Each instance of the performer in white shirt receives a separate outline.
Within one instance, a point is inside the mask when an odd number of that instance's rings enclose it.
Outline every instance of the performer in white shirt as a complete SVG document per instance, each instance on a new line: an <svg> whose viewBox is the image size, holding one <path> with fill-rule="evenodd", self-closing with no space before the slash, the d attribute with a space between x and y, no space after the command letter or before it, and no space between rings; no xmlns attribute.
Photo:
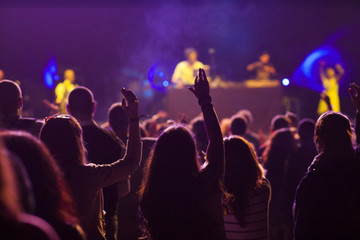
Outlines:
<svg viewBox="0 0 360 240"><path fill-rule="evenodd" d="M204 68L204 64L198 61L197 60L197 52L195 49L191 48L187 48L186 50L185 48L185 57L188 59L177 64L174 71L172 78L172 82L175 84L175 88L181 88L184 86L189 85L193 85L194 83L194 79L197 73L199 68Z"/></svg>

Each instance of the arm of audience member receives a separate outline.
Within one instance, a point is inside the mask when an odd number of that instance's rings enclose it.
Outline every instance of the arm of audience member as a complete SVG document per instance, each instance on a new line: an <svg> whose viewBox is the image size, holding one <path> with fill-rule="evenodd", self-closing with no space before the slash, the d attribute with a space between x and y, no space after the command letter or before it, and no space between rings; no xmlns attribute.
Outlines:
<svg viewBox="0 0 360 240"><path fill-rule="evenodd" d="M356 142L359 149L360 141L360 87L354 83L351 83L350 86L349 90L354 107L355 105L356 111L355 130L356 138Z"/></svg>
<svg viewBox="0 0 360 240"><path fill-rule="evenodd" d="M126 152L124 158L115 162L111 164L100 164L102 165L89 164L88 166L94 168L93 174L97 175L93 178L95 183L101 185L98 187L103 187L108 186L120 181L126 181L131 173L140 165L140 162L142 150L142 145L140 137L139 123L138 108L138 101L134 93L130 90L122 89L121 91L125 98L122 102L122 105L129 119L129 137L127 145Z"/></svg>
<svg viewBox="0 0 360 240"><path fill-rule="evenodd" d="M127 167L130 173L134 171L140 164L141 154L142 150L140 133L139 120L139 112L138 114L139 103L137 98L135 94L131 90L127 90L123 88L121 91L125 98L122 101L122 105L129 119L129 137L125 156L123 162Z"/></svg>
<svg viewBox="0 0 360 240"><path fill-rule="evenodd" d="M332 111L333 110L330 100L329 96L327 95L325 91L323 92L322 92L320 96L322 100L323 99L324 100L327 106L327 110L330 111Z"/></svg>
<svg viewBox="0 0 360 240"><path fill-rule="evenodd" d="M220 127L218 118L214 109L211 103L211 98L209 94L209 84L204 70L199 68L199 76L196 77L194 87L189 88L194 94L197 98L202 110L207 134L209 142L208 144L206 156L208 164L204 170L206 171L210 171L212 175L218 179L222 178L224 174L224 151L223 138Z"/></svg>
<svg viewBox="0 0 360 240"><path fill-rule="evenodd" d="M336 64L335 67L338 72L338 74L336 76L336 80L339 81L341 79L345 72L343 68L340 64Z"/></svg>

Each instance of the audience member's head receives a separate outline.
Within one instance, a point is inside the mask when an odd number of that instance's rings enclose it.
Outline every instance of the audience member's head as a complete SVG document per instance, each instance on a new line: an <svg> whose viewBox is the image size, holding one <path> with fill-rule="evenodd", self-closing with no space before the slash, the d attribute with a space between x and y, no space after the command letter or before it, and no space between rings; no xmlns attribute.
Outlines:
<svg viewBox="0 0 360 240"><path fill-rule="evenodd" d="M231 119L229 118L223 118L221 121L220 125L221 129L221 131L224 137L229 136L230 136L230 127Z"/></svg>
<svg viewBox="0 0 360 240"><path fill-rule="evenodd" d="M121 135L126 135L128 131L129 123L129 122L128 118L123 108L121 103L113 103L109 109L108 114L108 118L109 124L114 131L114 132L119 133L121 133Z"/></svg>
<svg viewBox="0 0 360 240"><path fill-rule="evenodd" d="M41 141L44 142L59 165L64 170L65 174L70 171L74 167L83 165L85 160L84 154L85 152L82 137L82 130L80 125L75 118L68 115L55 115L46 119L43 128L41 129L40 136Z"/></svg>
<svg viewBox="0 0 360 240"><path fill-rule="evenodd" d="M75 74L74 70L70 69L66 69L64 72L64 80L68 80L73 83L74 81L75 83Z"/></svg>
<svg viewBox="0 0 360 240"><path fill-rule="evenodd" d="M311 119L305 118L300 121L297 127L297 130L300 137L300 140L303 142L311 142L315 139L314 138L315 122Z"/></svg>
<svg viewBox="0 0 360 240"><path fill-rule="evenodd" d="M153 152L149 160L147 170L144 181L142 190L143 194L148 193L149 189L151 191L151 195L157 191L161 191L165 188L169 191L174 191L177 189L181 189L187 184L192 181L197 174L199 170L196 147L194 139L189 130L183 126L174 126L168 128L160 135L155 144Z"/></svg>
<svg viewBox="0 0 360 240"><path fill-rule="evenodd" d="M247 195L246 193L257 189L262 185L262 181L265 175L264 170L257 160L255 151L249 143L244 138L237 136L232 136L228 138L225 138L224 142L225 150L225 179L224 183L226 191L233 196L233 201L232 208L234 209L235 215L240 224L244 224L245 213L244 211L248 202Z"/></svg>
<svg viewBox="0 0 360 240"><path fill-rule="evenodd" d="M35 198L35 214L52 224L60 222L67 223L77 223L77 219L75 215L75 207L67 187L67 185L61 175L61 171L49 152L45 146L37 139L30 134L25 132L7 131L0 133L0 137L3 141L7 150L16 156L24 165L31 181Z"/></svg>
<svg viewBox="0 0 360 240"><path fill-rule="evenodd" d="M18 114L22 106L22 95L20 87L14 82L9 80L3 80L1 81L0 82L0 114L4 115L11 114Z"/></svg>
<svg viewBox="0 0 360 240"><path fill-rule="evenodd" d="M270 129L272 132L283 128L289 128L290 126L289 120L283 115L277 115L272 119Z"/></svg>
<svg viewBox="0 0 360 240"><path fill-rule="evenodd" d="M332 159L340 160L353 155L353 151L351 139L351 127L349 119L344 115L340 113L336 112L326 112L320 116L316 123L315 130L315 141L317 146L320 153L324 153Z"/></svg>
<svg viewBox="0 0 360 240"><path fill-rule="evenodd" d="M204 121L202 117L198 117L194 119L193 119L190 124L191 125L191 129L195 137L196 143L199 152L200 151L204 151L205 153L208 144L208 140Z"/></svg>
<svg viewBox="0 0 360 240"><path fill-rule="evenodd" d="M3 70L1 68L0 70L0 81L3 80L4 80L5 76L5 74Z"/></svg>
<svg viewBox="0 0 360 240"><path fill-rule="evenodd" d="M267 169L272 168L274 169L284 167L285 161L293 157L297 149L297 145L292 132L287 128L283 128L285 129L280 129L274 132L273 133L270 140L270 143L265 150L263 154L263 161Z"/></svg>
<svg viewBox="0 0 360 240"><path fill-rule="evenodd" d="M290 127L297 128L298 122L298 118L296 114L291 112L287 111L285 115L285 117L287 117L290 123Z"/></svg>
<svg viewBox="0 0 360 240"><path fill-rule="evenodd" d="M253 125L254 118L253 120L253 116L250 110L246 109L243 109L239 111L236 115L238 115L243 116L247 121L249 127L252 123Z"/></svg>
<svg viewBox="0 0 360 240"><path fill-rule="evenodd" d="M255 151L249 142L243 138L238 136L232 136L225 139L224 143L225 149L225 185L230 187L235 185L240 184L246 188L244 189L254 189L257 185L263 179L264 175L264 171L262 167L258 162Z"/></svg>
<svg viewBox="0 0 360 240"><path fill-rule="evenodd" d="M94 98L92 93L88 88L84 87L76 87L76 88L72 90L69 94L68 99L67 109L69 113L77 119L80 120L84 120L84 121L92 119L95 109L95 103Z"/></svg>
<svg viewBox="0 0 360 240"><path fill-rule="evenodd" d="M241 116L235 116L231 119L230 128L230 133L233 135L244 136L247 130L247 122L245 118Z"/></svg>

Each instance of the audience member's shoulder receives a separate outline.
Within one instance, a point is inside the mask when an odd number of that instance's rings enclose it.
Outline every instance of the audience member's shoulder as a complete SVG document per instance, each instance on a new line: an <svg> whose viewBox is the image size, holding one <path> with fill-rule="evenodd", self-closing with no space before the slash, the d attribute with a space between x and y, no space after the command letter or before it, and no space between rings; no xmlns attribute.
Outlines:
<svg viewBox="0 0 360 240"><path fill-rule="evenodd" d="M316 184L318 176L317 177L316 170L312 169L314 170L309 170L301 180L299 184L298 185L296 193L297 196L305 193L305 194L314 190L314 187L316 190Z"/></svg>
<svg viewBox="0 0 360 240"><path fill-rule="evenodd" d="M38 120L39 119L31 118L30 118L23 117L19 118L16 125L17 125L18 130L22 130L27 131L36 136L38 135L43 125L42 121Z"/></svg>
<svg viewBox="0 0 360 240"><path fill-rule="evenodd" d="M141 140L142 141L144 146L151 146L156 143L157 139L158 138L150 137L142 137Z"/></svg>
<svg viewBox="0 0 360 240"><path fill-rule="evenodd" d="M40 218L32 215L25 214L21 214L19 217L19 223L17 231L13 231L12 236L17 236L20 238L10 238L13 239L27 239L48 240L60 240L60 238L52 227L46 222Z"/></svg>

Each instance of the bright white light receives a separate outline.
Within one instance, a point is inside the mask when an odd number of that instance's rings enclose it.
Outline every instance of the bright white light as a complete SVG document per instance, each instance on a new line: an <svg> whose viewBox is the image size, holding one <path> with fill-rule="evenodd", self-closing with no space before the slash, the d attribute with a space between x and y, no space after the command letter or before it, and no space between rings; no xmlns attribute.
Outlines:
<svg viewBox="0 0 360 240"><path fill-rule="evenodd" d="M290 80L288 78L284 78L282 81L282 85L284 86L288 86L290 84Z"/></svg>

